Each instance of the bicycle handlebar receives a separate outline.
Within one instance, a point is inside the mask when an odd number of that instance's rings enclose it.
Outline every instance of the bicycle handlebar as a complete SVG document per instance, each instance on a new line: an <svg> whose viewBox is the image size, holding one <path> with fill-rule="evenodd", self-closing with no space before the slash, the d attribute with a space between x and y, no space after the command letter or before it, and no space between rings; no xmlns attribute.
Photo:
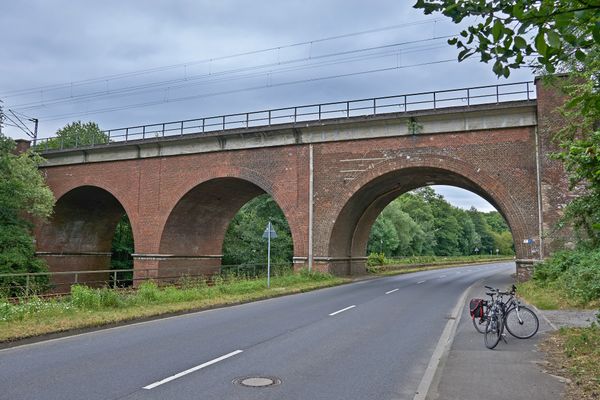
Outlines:
<svg viewBox="0 0 600 400"><path fill-rule="evenodd" d="M510 289L510 291L500 291L500 289L491 287L489 286L483 286L487 289L494 292L499 295L514 295L516 292L516 286L513 284ZM489 295L491 294L487 293L485 294Z"/></svg>

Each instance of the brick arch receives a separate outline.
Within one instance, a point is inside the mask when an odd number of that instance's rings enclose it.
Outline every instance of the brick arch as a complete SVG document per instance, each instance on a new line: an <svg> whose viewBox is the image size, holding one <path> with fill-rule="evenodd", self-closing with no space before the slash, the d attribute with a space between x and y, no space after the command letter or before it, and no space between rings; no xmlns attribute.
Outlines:
<svg viewBox="0 0 600 400"><path fill-rule="evenodd" d="M53 214L47 222L37 227L37 251L39 256L45 259L48 264L50 271L73 271L78 270L87 271L110 270L111 249L116 226L120 218L125 214L129 216L122 202L110 191L103 187L92 185L82 185L73 187L66 187L57 194L57 199ZM84 283L94 281L102 281L108 278L108 274L84 274L77 281ZM72 277L65 277L66 281ZM135 222L130 218L131 224Z"/></svg>
<svg viewBox="0 0 600 400"><path fill-rule="evenodd" d="M260 189L256 195L248 199L248 201L260 194L269 194L279 206L288 222L291 231L295 254L302 254L306 251L305 234L302 233L300 228L306 225L302 215L298 213L297 208L296 188L287 179L274 179L268 175L273 172L268 170L261 170L231 165L219 165L219 168L208 168L201 171L193 170L186 173L176 171L175 175L163 174L161 185L170 192L168 196L164 196L160 206L161 211L157 219L158 233L156 240L157 245L153 251L159 251L160 243L165 227L172 212L177 205L186 195L199 186L205 183L222 179L228 179L244 181ZM192 165L186 166L191 169L195 167Z"/></svg>
<svg viewBox="0 0 600 400"><path fill-rule="evenodd" d="M67 194L72 191L84 187L92 187L108 193L116 199L126 212L129 217L134 219L137 212L137 205L134 201L138 199L132 197L129 192L131 189L130 185L115 184L95 174L84 175L83 179L69 179L65 177L61 177L60 182L51 182L46 178L49 185L57 202ZM131 221L133 226L133 221Z"/></svg>
<svg viewBox="0 0 600 400"><path fill-rule="evenodd" d="M512 232L517 256L525 258L526 249L522 244L522 239L528 237L535 228L527 225L523 210L512 196L511 189L501 184L494 178L471 165L449 157L421 155L415 158L395 159L379 164L351 182L338 196L340 206L332 212L335 217L329 234L328 249L330 259L339 261L330 263L329 268L339 273L349 273L355 271L361 271L364 267L364 258L370 230L376 218L389 203L400 195L416 188L433 184L456 186L470 191L482 197L492 204L506 220ZM537 199L530 199L534 204Z"/></svg>
<svg viewBox="0 0 600 400"><path fill-rule="evenodd" d="M182 274L210 274L218 271L221 264L223 240L230 222L243 205L258 196L266 193L272 197L282 210L291 229L293 242L299 238L293 228L294 222L285 209L286 203L277 198L277 187L252 171L241 169L234 173L224 174L193 184L185 185L186 192L178 197L177 201L169 207L170 211L165 219L160 237L158 264L159 274L163 276L169 275L174 276Z"/></svg>

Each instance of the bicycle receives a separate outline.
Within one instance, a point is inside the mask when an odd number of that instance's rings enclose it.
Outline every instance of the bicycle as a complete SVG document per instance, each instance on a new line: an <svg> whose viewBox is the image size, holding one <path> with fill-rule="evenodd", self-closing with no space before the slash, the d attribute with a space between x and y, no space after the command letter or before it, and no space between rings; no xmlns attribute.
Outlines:
<svg viewBox="0 0 600 400"><path fill-rule="evenodd" d="M485 346L489 349L494 349L502 338L506 341L503 334L505 325L504 322L504 305L499 294L490 306L485 329L484 338Z"/></svg>
<svg viewBox="0 0 600 400"><path fill-rule="evenodd" d="M480 299L473 299L480 301L481 312L479 312L480 316L473 315L473 309L471 310L473 324L476 330L480 333L485 334L487 329L487 325L492 307L496 302L493 297L498 295L498 299L502 304L502 308L504 319L503 323L510 334L516 338L523 339L530 338L536 334L539 328L539 320L536 314L526 306L521 305L520 301L515 296L516 288L514 284L509 292L502 292L498 289L487 286L484 287L492 292L485 292L491 299L487 301ZM503 301L503 296L510 296L507 301Z"/></svg>

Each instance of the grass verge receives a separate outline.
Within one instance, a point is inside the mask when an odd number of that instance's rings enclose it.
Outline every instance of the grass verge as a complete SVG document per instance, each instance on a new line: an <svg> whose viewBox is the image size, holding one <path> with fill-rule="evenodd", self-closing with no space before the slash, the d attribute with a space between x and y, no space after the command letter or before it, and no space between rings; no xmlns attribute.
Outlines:
<svg viewBox="0 0 600 400"><path fill-rule="evenodd" d="M109 289L92 289L82 286L73 286L71 296L48 301L35 299L15 305L0 300L0 342L12 341L25 338L77 329L97 327L167 314L186 312L237 304L343 284L350 280L332 276L328 274L301 272L271 278L271 288L267 289L265 279L233 279L226 282L218 279L210 287L203 281L195 281L182 282L180 287L158 287L152 282L143 283L136 291L122 292Z"/></svg>
<svg viewBox="0 0 600 400"><path fill-rule="evenodd" d="M567 293L564 289L557 285L544 285L534 280L517 284L517 293L527 302L534 305L539 309L544 310L562 310L585 309L598 309L600 306L600 300L594 300L586 301L579 298L574 298Z"/></svg>
<svg viewBox="0 0 600 400"><path fill-rule="evenodd" d="M588 400L600 398L600 327L595 323L591 327L583 328L563 328L553 334L541 344L541 349L546 352L551 373L567 378L566 400Z"/></svg>
<svg viewBox="0 0 600 400"><path fill-rule="evenodd" d="M368 267L368 273L380 276L386 276L397 275L415 272L440 269L447 268L460 267L471 264L483 264L495 262L513 261L513 257L507 258L497 258L489 259L473 258L469 260L462 260L462 256L460 260L455 260L451 257L445 257L443 261L419 264L392 264L380 266L376 266Z"/></svg>

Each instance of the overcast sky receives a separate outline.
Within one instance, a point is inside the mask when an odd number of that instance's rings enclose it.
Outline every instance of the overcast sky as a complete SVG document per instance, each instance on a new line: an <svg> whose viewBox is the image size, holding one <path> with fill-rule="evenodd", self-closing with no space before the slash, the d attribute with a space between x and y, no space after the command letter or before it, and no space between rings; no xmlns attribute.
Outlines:
<svg viewBox="0 0 600 400"><path fill-rule="evenodd" d="M96 1L4 1L0 9L0 96L5 108L19 112L22 118L33 117L40 119L40 137L52 136L57 129L74 120L95 121L104 129L288 106L494 84L499 82L491 72L491 66L472 61L457 63L455 49L445 44L444 37L458 33L459 28L440 16L426 16L411 7L414 1L356 1L352 0L316 1L179 1ZM485 210L493 209L486 201L457 189L445 188L440 190L453 204ZM530 72L522 69L501 83L532 80ZM5 130L12 138L25 137L24 133L8 125Z"/></svg>

